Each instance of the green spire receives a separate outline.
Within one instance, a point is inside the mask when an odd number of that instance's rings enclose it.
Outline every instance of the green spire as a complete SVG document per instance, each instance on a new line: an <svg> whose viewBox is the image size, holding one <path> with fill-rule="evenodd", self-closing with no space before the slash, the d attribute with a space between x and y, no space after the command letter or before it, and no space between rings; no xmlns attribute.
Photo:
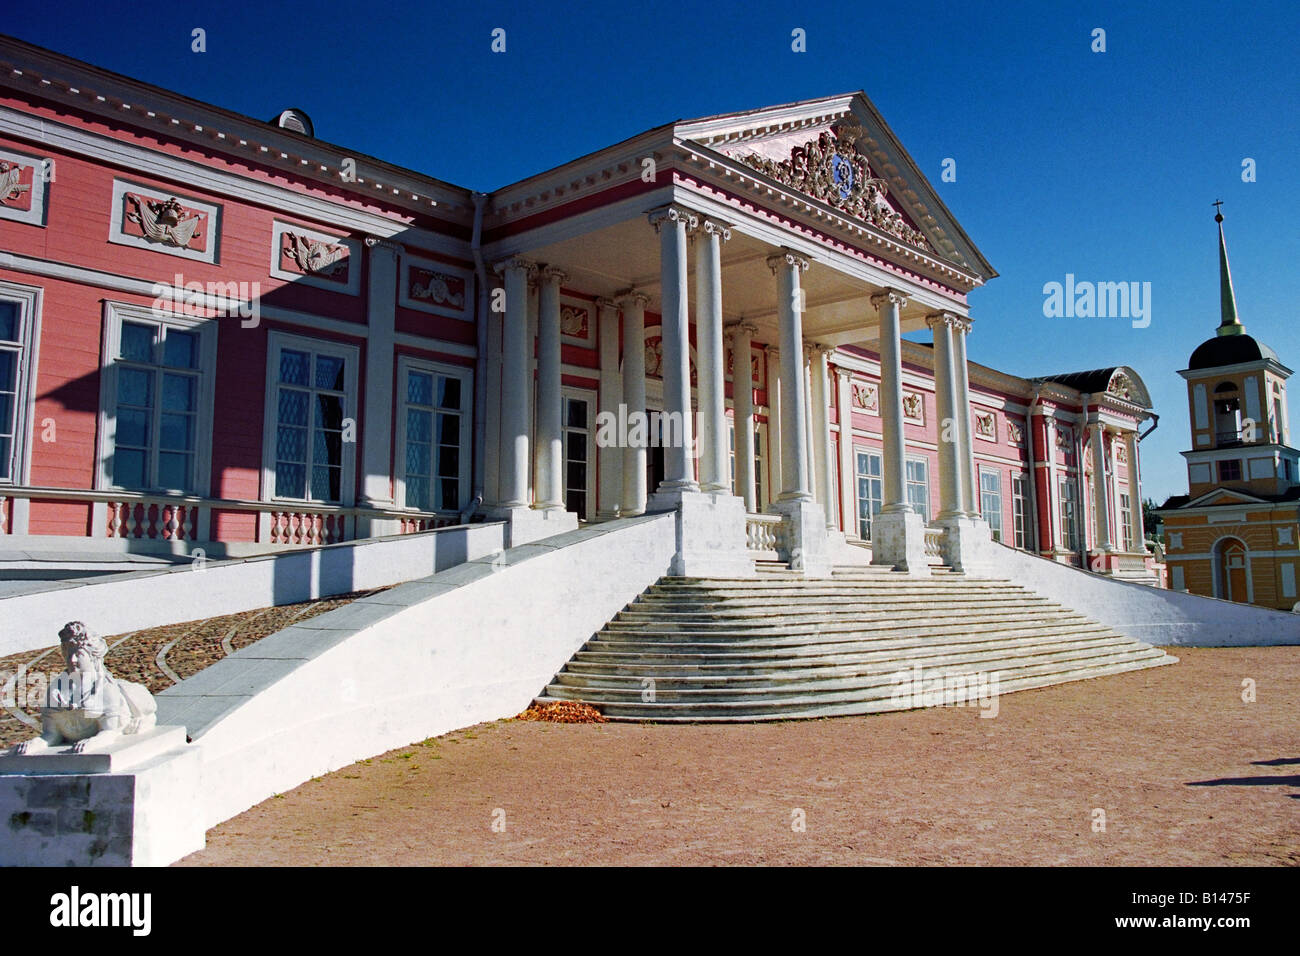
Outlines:
<svg viewBox="0 0 1300 956"><path fill-rule="evenodd" d="M1221 322L1216 333L1220 336L1243 334L1245 330L1238 317L1235 299L1222 224L1224 218L1218 210L1223 201L1215 201L1216 213L1215 220L1218 224L1219 240L1219 254Z"/></svg>

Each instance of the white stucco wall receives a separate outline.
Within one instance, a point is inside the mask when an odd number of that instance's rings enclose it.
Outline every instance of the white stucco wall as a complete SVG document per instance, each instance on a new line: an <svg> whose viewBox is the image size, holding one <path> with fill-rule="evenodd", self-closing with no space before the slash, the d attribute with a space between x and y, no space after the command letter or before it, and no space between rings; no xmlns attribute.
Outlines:
<svg viewBox="0 0 1300 956"><path fill-rule="evenodd" d="M58 632L69 620L81 620L98 633L106 635L293 603L413 580L503 550L503 523L456 526L418 534L369 539L295 551L160 570L135 571L87 579L16 586L17 591L0 598L0 656L58 644Z"/></svg>
<svg viewBox="0 0 1300 956"><path fill-rule="evenodd" d="M990 550L989 576L1006 578L1128 636L1159 646L1242 646L1300 644L1300 615L1235 603L1108 578L1022 552L1000 544Z"/></svg>
<svg viewBox="0 0 1300 956"><path fill-rule="evenodd" d="M240 651L159 695L159 723L186 725L202 755L205 812L209 828L273 795L363 758L479 722L513 716L524 709L575 652L616 613L668 570L675 548L674 515L666 514L608 522L515 548L391 590L290 627Z"/></svg>

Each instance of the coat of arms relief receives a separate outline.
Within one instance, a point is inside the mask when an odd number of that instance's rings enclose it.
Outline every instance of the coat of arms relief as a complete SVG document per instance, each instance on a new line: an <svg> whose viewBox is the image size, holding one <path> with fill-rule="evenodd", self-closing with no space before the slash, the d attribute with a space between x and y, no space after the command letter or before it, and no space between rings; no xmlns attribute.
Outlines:
<svg viewBox="0 0 1300 956"><path fill-rule="evenodd" d="M924 236L888 200L888 185L884 179L874 176L866 158L858 152L855 143L863 134L862 128L852 124L842 124L834 129L823 131L817 139L793 148L788 159L778 161L753 153L738 159L783 184L827 203L914 247L932 251Z"/></svg>

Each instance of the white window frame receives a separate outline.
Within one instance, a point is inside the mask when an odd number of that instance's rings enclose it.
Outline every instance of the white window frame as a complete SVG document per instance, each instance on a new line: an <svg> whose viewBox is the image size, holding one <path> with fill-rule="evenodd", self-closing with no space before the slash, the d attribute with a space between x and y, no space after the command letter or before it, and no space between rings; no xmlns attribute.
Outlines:
<svg viewBox="0 0 1300 956"><path fill-rule="evenodd" d="M1073 476L1068 474L1058 477L1058 503L1061 546L1062 550L1073 552L1079 550L1079 502ZM1068 488L1070 495L1065 494ZM1069 506L1067 515L1067 503Z"/></svg>
<svg viewBox="0 0 1300 956"><path fill-rule="evenodd" d="M755 497L755 505L761 511L765 504L764 496L766 483L764 474L765 462L764 450L766 443L766 424L755 420L754 438L755 459L754 463ZM735 463L736 459L735 424L735 417L732 409L728 408L726 417L728 432L729 479L732 495L744 498L743 490L738 487Z"/></svg>
<svg viewBox="0 0 1300 956"><path fill-rule="evenodd" d="M0 299L19 304L18 360L15 390L14 429L10 474L7 478L0 475L0 487L26 485L30 480L31 451L35 430L36 376L40 338L41 311L43 292L41 288L0 281Z"/></svg>
<svg viewBox="0 0 1300 956"><path fill-rule="evenodd" d="M467 367L429 360L401 354L398 358L398 373L396 386L398 418L394 478L395 501L399 509L415 512L421 510L406 505L406 462L408 391L406 386L407 376L411 372L434 374L458 379L461 383L462 408L460 412L460 466L458 474L461 493L455 509L443 508L443 513L460 512L466 509L471 491L473 396L473 370Z"/></svg>
<svg viewBox="0 0 1300 956"><path fill-rule="evenodd" d="M924 522L928 525L930 518L930 463L928 458L921 456L906 456L905 461L909 463L921 463L925 470L925 479L924 483L925 493L925 504L924 511L920 512ZM917 484L907 477L905 464L904 483L904 501L914 508L909 491L911 487Z"/></svg>
<svg viewBox="0 0 1300 956"><path fill-rule="evenodd" d="M360 440L360 428L356 433L358 440L344 445L341 475L341 501L327 502L312 498L292 498L279 495L275 486L276 441L278 424L277 390L279 382L279 357L281 350L286 348L325 354L345 360L344 398L344 418L357 422L357 384L360 360L360 347L346 343L273 330L268 333L265 379L261 501L353 507L355 502L357 451ZM310 491L310 472L304 489Z"/></svg>
<svg viewBox="0 0 1300 956"><path fill-rule="evenodd" d="M1013 528L1013 545L1023 550L1036 550L1033 531L1035 505L1029 492L1029 482L1027 473L1011 474L1011 485Z"/></svg>
<svg viewBox="0 0 1300 956"><path fill-rule="evenodd" d="M1004 519L1003 498L1001 480L1001 470L995 467L981 466L978 469L978 476L981 518L988 524L995 541L1003 541L1005 532ZM985 494L991 495L996 493L997 498L997 507L996 524L989 520L989 513L985 508ZM984 479L986 475L991 475L996 479L997 485L996 492L989 491L984 486Z"/></svg>
<svg viewBox="0 0 1300 956"><path fill-rule="evenodd" d="M586 428L587 466L586 511L578 517L590 522L595 512L596 498L598 493L597 482L598 476L595 441L595 419L597 394L595 390L563 385L561 391L562 397L561 416L562 491L561 498L567 508L568 481L567 464L568 434L570 430L568 423L566 399L576 399L587 403L587 424Z"/></svg>
<svg viewBox="0 0 1300 956"><path fill-rule="evenodd" d="M881 487L881 493L880 500L882 508L884 503L883 490L883 450L855 445L853 459L855 511L858 535L864 540L871 541L870 535L863 535L862 528L862 506L864 501L871 501L859 494L860 488L859 483L861 479L865 478L879 482ZM859 457L863 455L876 458L880 467L880 475L865 474L859 470ZM869 515L872 522L878 511Z"/></svg>
<svg viewBox="0 0 1300 956"><path fill-rule="evenodd" d="M214 317L196 317L168 312L130 303L106 302L104 308L100 369L100 406L99 410L95 486L97 490L131 490L113 483L110 462L116 446L117 369L116 358L124 322L165 326L199 334L199 385L196 390L194 483L184 494L207 498L211 492L212 440L218 335L218 319ZM162 489L149 489L144 492L167 493ZM153 452L155 459L158 450L155 445Z"/></svg>
<svg viewBox="0 0 1300 956"><path fill-rule="evenodd" d="M1123 538L1123 548L1127 553L1136 551L1134 539L1134 530L1132 496L1127 492L1122 492L1119 497L1120 520L1121 534Z"/></svg>

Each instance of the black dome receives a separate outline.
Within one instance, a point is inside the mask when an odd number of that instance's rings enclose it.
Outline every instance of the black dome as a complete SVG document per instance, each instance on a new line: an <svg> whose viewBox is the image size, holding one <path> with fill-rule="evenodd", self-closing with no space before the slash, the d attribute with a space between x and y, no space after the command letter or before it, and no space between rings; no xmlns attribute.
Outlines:
<svg viewBox="0 0 1300 956"><path fill-rule="evenodd" d="M1270 347L1256 341L1251 335L1244 334L1217 336L1204 342L1192 353L1189 363L1189 370L1194 370L1226 366L1266 359L1277 361L1277 355Z"/></svg>

